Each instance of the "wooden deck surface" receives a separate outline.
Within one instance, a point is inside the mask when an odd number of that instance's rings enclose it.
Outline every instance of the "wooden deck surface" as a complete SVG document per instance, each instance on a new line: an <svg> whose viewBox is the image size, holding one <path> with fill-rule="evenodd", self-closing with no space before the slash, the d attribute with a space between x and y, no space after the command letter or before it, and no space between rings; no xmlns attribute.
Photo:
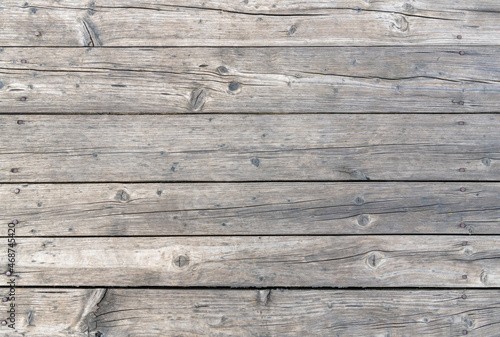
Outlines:
<svg viewBox="0 0 500 337"><path fill-rule="evenodd" d="M0 272L0 337L325 336L345 337L470 336L500 337L500 4L495 0L392 0L382 1L226 0L0 1Z"/></svg>

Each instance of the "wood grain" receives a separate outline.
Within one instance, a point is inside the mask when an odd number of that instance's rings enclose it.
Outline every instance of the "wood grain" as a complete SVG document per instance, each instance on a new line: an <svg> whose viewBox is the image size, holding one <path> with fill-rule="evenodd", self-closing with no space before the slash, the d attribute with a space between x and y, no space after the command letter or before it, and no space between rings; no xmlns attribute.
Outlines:
<svg viewBox="0 0 500 337"><path fill-rule="evenodd" d="M500 255L500 237L472 236L317 236L173 237L53 238L18 238L16 249L16 262L17 284L25 286L135 286L224 287L438 287L479 288L500 286L500 267L497 262ZM0 265L7 265L7 254L0 254Z"/></svg>
<svg viewBox="0 0 500 337"><path fill-rule="evenodd" d="M11 48L4 48L0 55L0 112L45 113L127 113L131 112L178 113L211 112L236 113L275 112L352 112L424 112L429 113L500 112L498 97L500 93L500 47L417 47L256 48ZM460 55L458 50L463 50L466 55Z"/></svg>
<svg viewBox="0 0 500 337"><path fill-rule="evenodd" d="M471 180L500 181L499 151L500 147L500 115L313 115L301 114L297 115L192 115L156 116L141 115L125 116L45 116L9 115L0 117L0 182L134 182L175 181L242 181L393 180Z"/></svg>
<svg viewBox="0 0 500 337"><path fill-rule="evenodd" d="M294 235L327 234L500 234L500 210L498 203L500 192L500 183L467 183L467 193L460 192L461 183L351 183L229 183L114 184L70 184L0 185L0 223L18 222L16 236L123 236L162 235Z"/></svg>
<svg viewBox="0 0 500 337"><path fill-rule="evenodd" d="M100 336L110 337L209 336L388 336L424 336L460 336L465 330L469 336L498 336L496 328L499 312L497 299L500 294L498 290L422 290L418 291L370 290L361 291L341 290L288 290L280 289L234 290L120 289L76 289L24 288L18 290L16 302L18 312L15 330L6 331L5 337L21 337L72 336L77 337Z"/></svg>
<svg viewBox="0 0 500 337"><path fill-rule="evenodd" d="M333 3L327 0L311 2L303 1L287 1L277 2L268 0L235 2L230 0L201 2L195 1L171 1L167 4L160 1L74 1L48 2L37 0L24 3L12 0L2 1L0 21L5 22L0 37L0 45L9 46L270 46L307 45L413 45L417 44L438 45L457 45L461 43L480 45L498 44L497 32L500 28L498 18L499 4L494 0L484 0L479 4L463 0L454 2L425 0L406 2L395 0L381 2L344 0ZM462 40L456 39L459 34L463 36Z"/></svg>

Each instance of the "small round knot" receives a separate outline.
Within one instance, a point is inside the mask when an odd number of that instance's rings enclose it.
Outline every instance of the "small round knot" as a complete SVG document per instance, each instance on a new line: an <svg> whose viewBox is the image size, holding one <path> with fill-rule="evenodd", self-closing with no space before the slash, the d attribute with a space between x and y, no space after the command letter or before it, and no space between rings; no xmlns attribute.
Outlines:
<svg viewBox="0 0 500 337"><path fill-rule="evenodd" d="M481 161L482 165L486 166L490 166L491 164L491 159L487 158L483 158Z"/></svg>
<svg viewBox="0 0 500 337"><path fill-rule="evenodd" d="M358 222L357 220L358 225L363 226L367 226L371 221L370 216L368 215L363 214L358 217Z"/></svg>
<svg viewBox="0 0 500 337"><path fill-rule="evenodd" d="M188 259L190 258L184 255L181 255L174 259L174 265L180 268L184 267L188 265L190 260Z"/></svg>
<svg viewBox="0 0 500 337"><path fill-rule="evenodd" d="M218 66L220 67L216 67L218 68L216 69L218 73L223 74L224 74L228 73L228 69L224 66Z"/></svg>
<svg viewBox="0 0 500 337"><path fill-rule="evenodd" d="M231 82L229 85L229 90L234 91L238 90L240 86L239 83L235 82Z"/></svg>

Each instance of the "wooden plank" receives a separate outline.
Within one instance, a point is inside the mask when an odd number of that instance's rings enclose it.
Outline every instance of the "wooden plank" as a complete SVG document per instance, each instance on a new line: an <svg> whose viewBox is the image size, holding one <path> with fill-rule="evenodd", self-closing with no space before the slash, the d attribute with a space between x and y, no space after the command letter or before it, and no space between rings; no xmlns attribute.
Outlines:
<svg viewBox="0 0 500 337"><path fill-rule="evenodd" d="M297 183L155 184L118 184L0 185L1 212L0 223L17 222L16 236L106 236L179 235L271 235L336 234L500 234L500 214L498 204L500 193L500 183L467 184L468 193L460 192L460 183Z"/></svg>
<svg viewBox="0 0 500 337"><path fill-rule="evenodd" d="M8 23L3 25L0 37L0 45L9 46L235 46L340 45L412 45L416 44L455 45L462 43L479 45L498 44L498 33L500 29L498 18L499 4L494 0L484 0L479 4L464 0L454 2L423 0L407 3L396 0L377 2L343 0L333 3L327 0L311 2L303 1L284 1L279 3L268 0L235 2L230 0L201 2L193 1L171 1L167 4L160 1L92 1L50 2L37 0L22 4L13 0L2 1L0 21Z"/></svg>
<svg viewBox="0 0 500 337"><path fill-rule="evenodd" d="M194 286L211 287L215 286L232 287L449 287L500 287L500 267L497 261L500 251L500 237L474 236L418 236L313 236L177 237L46 238L21 238L17 239L15 272L18 276L17 283L24 286ZM7 266L7 254L0 254L0 265Z"/></svg>
<svg viewBox="0 0 500 337"><path fill-rule="evenodd" d="M161 113L198 112L252 113L259 112L422 112L430 113L500 112L498 97L500 93L500 47L466 47L464 56L454 47L433 47L263 48L91 48L4 48L0 62L0 112L47 113L101 112L106 113L148 112Z"/></svg>
<svg viewBox="0 0 500 337"><path fill-rule="evenodd" d="M9 115L0 117L0 182L143 182L166 181L200 181L385 180L471 180L500 181L500 166L498 162L500 146L500 115L320 115L264 115L187 115L159 116L151 115L105 116L49 116ZM465 191L456 193L470 193L464 183Z"/></svg>
<svg viewBox="0 0 500 337"><path fill-rule="evenodd" d="M1 335L7 337L43 337L50 336L61 337L65 336L88 337L89 320L97 309L97 304L103 297L106 289L62 289L40 288L16 288L14 292L9 288L1 287L0 291L3 297L8 297L9 301L0 303L2 310L1 320L7 320L8 326L0 326ZM14 322L8 321L7 310L14 303ZM14 329L8 325L14 324ZM14 301L11 294L14 294Z"/></svg>
<svg viewBox="0 0 500 337"><path fill-rule="evenodd" d="M7 330L6 337L20 337L73 336L77 337L98 336L112 337L133 336L147 337L166 336L381 336L460 336L466 331L469 336L498 336L496 325L500 313L497 301L500 292L496 290L420 290L416 291L372 290L359 291L345 290L294 290L272 289L248 290L106 289L28 289L19 289L16 304L19 310L16 319L16 330Z"/></svg>

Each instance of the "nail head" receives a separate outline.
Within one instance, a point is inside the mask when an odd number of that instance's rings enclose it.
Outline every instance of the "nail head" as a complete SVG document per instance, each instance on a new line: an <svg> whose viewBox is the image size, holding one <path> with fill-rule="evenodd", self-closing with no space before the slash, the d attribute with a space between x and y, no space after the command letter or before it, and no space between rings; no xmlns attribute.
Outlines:
<svg viewBox="0 0 500 337"><path fill-rule="evenodd" d="M458 123L459 125L463 125L466 123L463 121L459 121Z"/></svg>
<svg viewBox="0 0 500 337"><path fill-rule="evenodd" d="M464 51L460 51L459 53L460 55L464 55L466 53Z"/></svg>
<svg viewBox="0 0 500 337"><path fill-rule="evenodd" d="M27 60L26 59L22 59L21 62L21 63L25 64L23 63L27 63Z"/></svg>
<svg viewBox="0 0 500 337"><path fill-rule="evenodd" d="M466 226L466 224L465 223L461 223L460 226L461 228L465 228Z"/></svg>
<svg viewBox="0 0 500 337"><path fill-rule="evenodd" d="M20 98L20 101L26 101L27 99L27 97L24 97L24 96Z"/></svg>
<svg viewBox="0 0 500 337"><path fill-rule="evenodd" d="M14 173L18 173L18 168L15 168L11 169L11 172Z"/></svg>
<svg viewBox="0 0 500 337"><path fill-rule="evenodd" d="M462 39L462 36L461 35L457 35L457 39Z"/></svg>
<svg viewBox="0 0 500 337"><path fill-rule="evenodd" d="M468 333L468 331L466 330L464 330L462 331L463 335L467 335Z"/></svg>
<svg viewBox="0 0 500 337"><path fill-rule="evenodd" d="M10 271L6 271L5 274L5 275L10 276L12 273Z"/></svg>
<svg viewBox="0 0 500 337"><path fill-rule="evenodd" d="M40 36L41 34L41 33L37 31L33 34L36 36Z"/></svg>
<svg viewBox="0 0 500 337"><path fill-rule="evenodd" d="M464 294L460 297L462 297L462 299L466 299L467 297L468 296Z"/></svg>
<svg viewBox="0 0 500 337"><path fill-rule="evenodd" d="M465 246L469 243L467 241L463 241L462 244L464 246Z"/></svg>
<svg viewBox="0 0 500 337"><path fill-rule="evenodd" d="M7 322L5 320L1 322L2 327L3 326L7 325Z"/></svg>
<svg viewBox="0 0 500 337"><path fill-rule="evenodd" d="M2 302L7 302L8 300L7 296L6 298L5 296L3 299L2 297Z"/></svg>
<svg viewBox="0 0 500 337"><path fill-rule="evenodd" d="M465 192L466 190L466 188L465 187L461 187L460 190L461 192Z"/></svg>
<svg viewBox="0 0 500 337"><path fill-rule="evenodd" d="M465 168L461 168L460 167L459 172L464 172L467 170Z"/></svg>
<svg viewBox="0 0 500 337"><path fill-rule="evenodd" d="M462 275L462 279L465 279L463 280L467 279L467 275Z"/></svg>
<svg viewBox="0 0 500 337"><path fill-rule="evenodd" d="M20 189L18 188L17 187L14 191L15 194L19 194L20 193Z"/></svg>
<svg viewBox="0 0 500 337"><path fill-rule="evenodd" d="M18 224L18 219L17 221L16 219L11 222L14 224Z"/></svg>

